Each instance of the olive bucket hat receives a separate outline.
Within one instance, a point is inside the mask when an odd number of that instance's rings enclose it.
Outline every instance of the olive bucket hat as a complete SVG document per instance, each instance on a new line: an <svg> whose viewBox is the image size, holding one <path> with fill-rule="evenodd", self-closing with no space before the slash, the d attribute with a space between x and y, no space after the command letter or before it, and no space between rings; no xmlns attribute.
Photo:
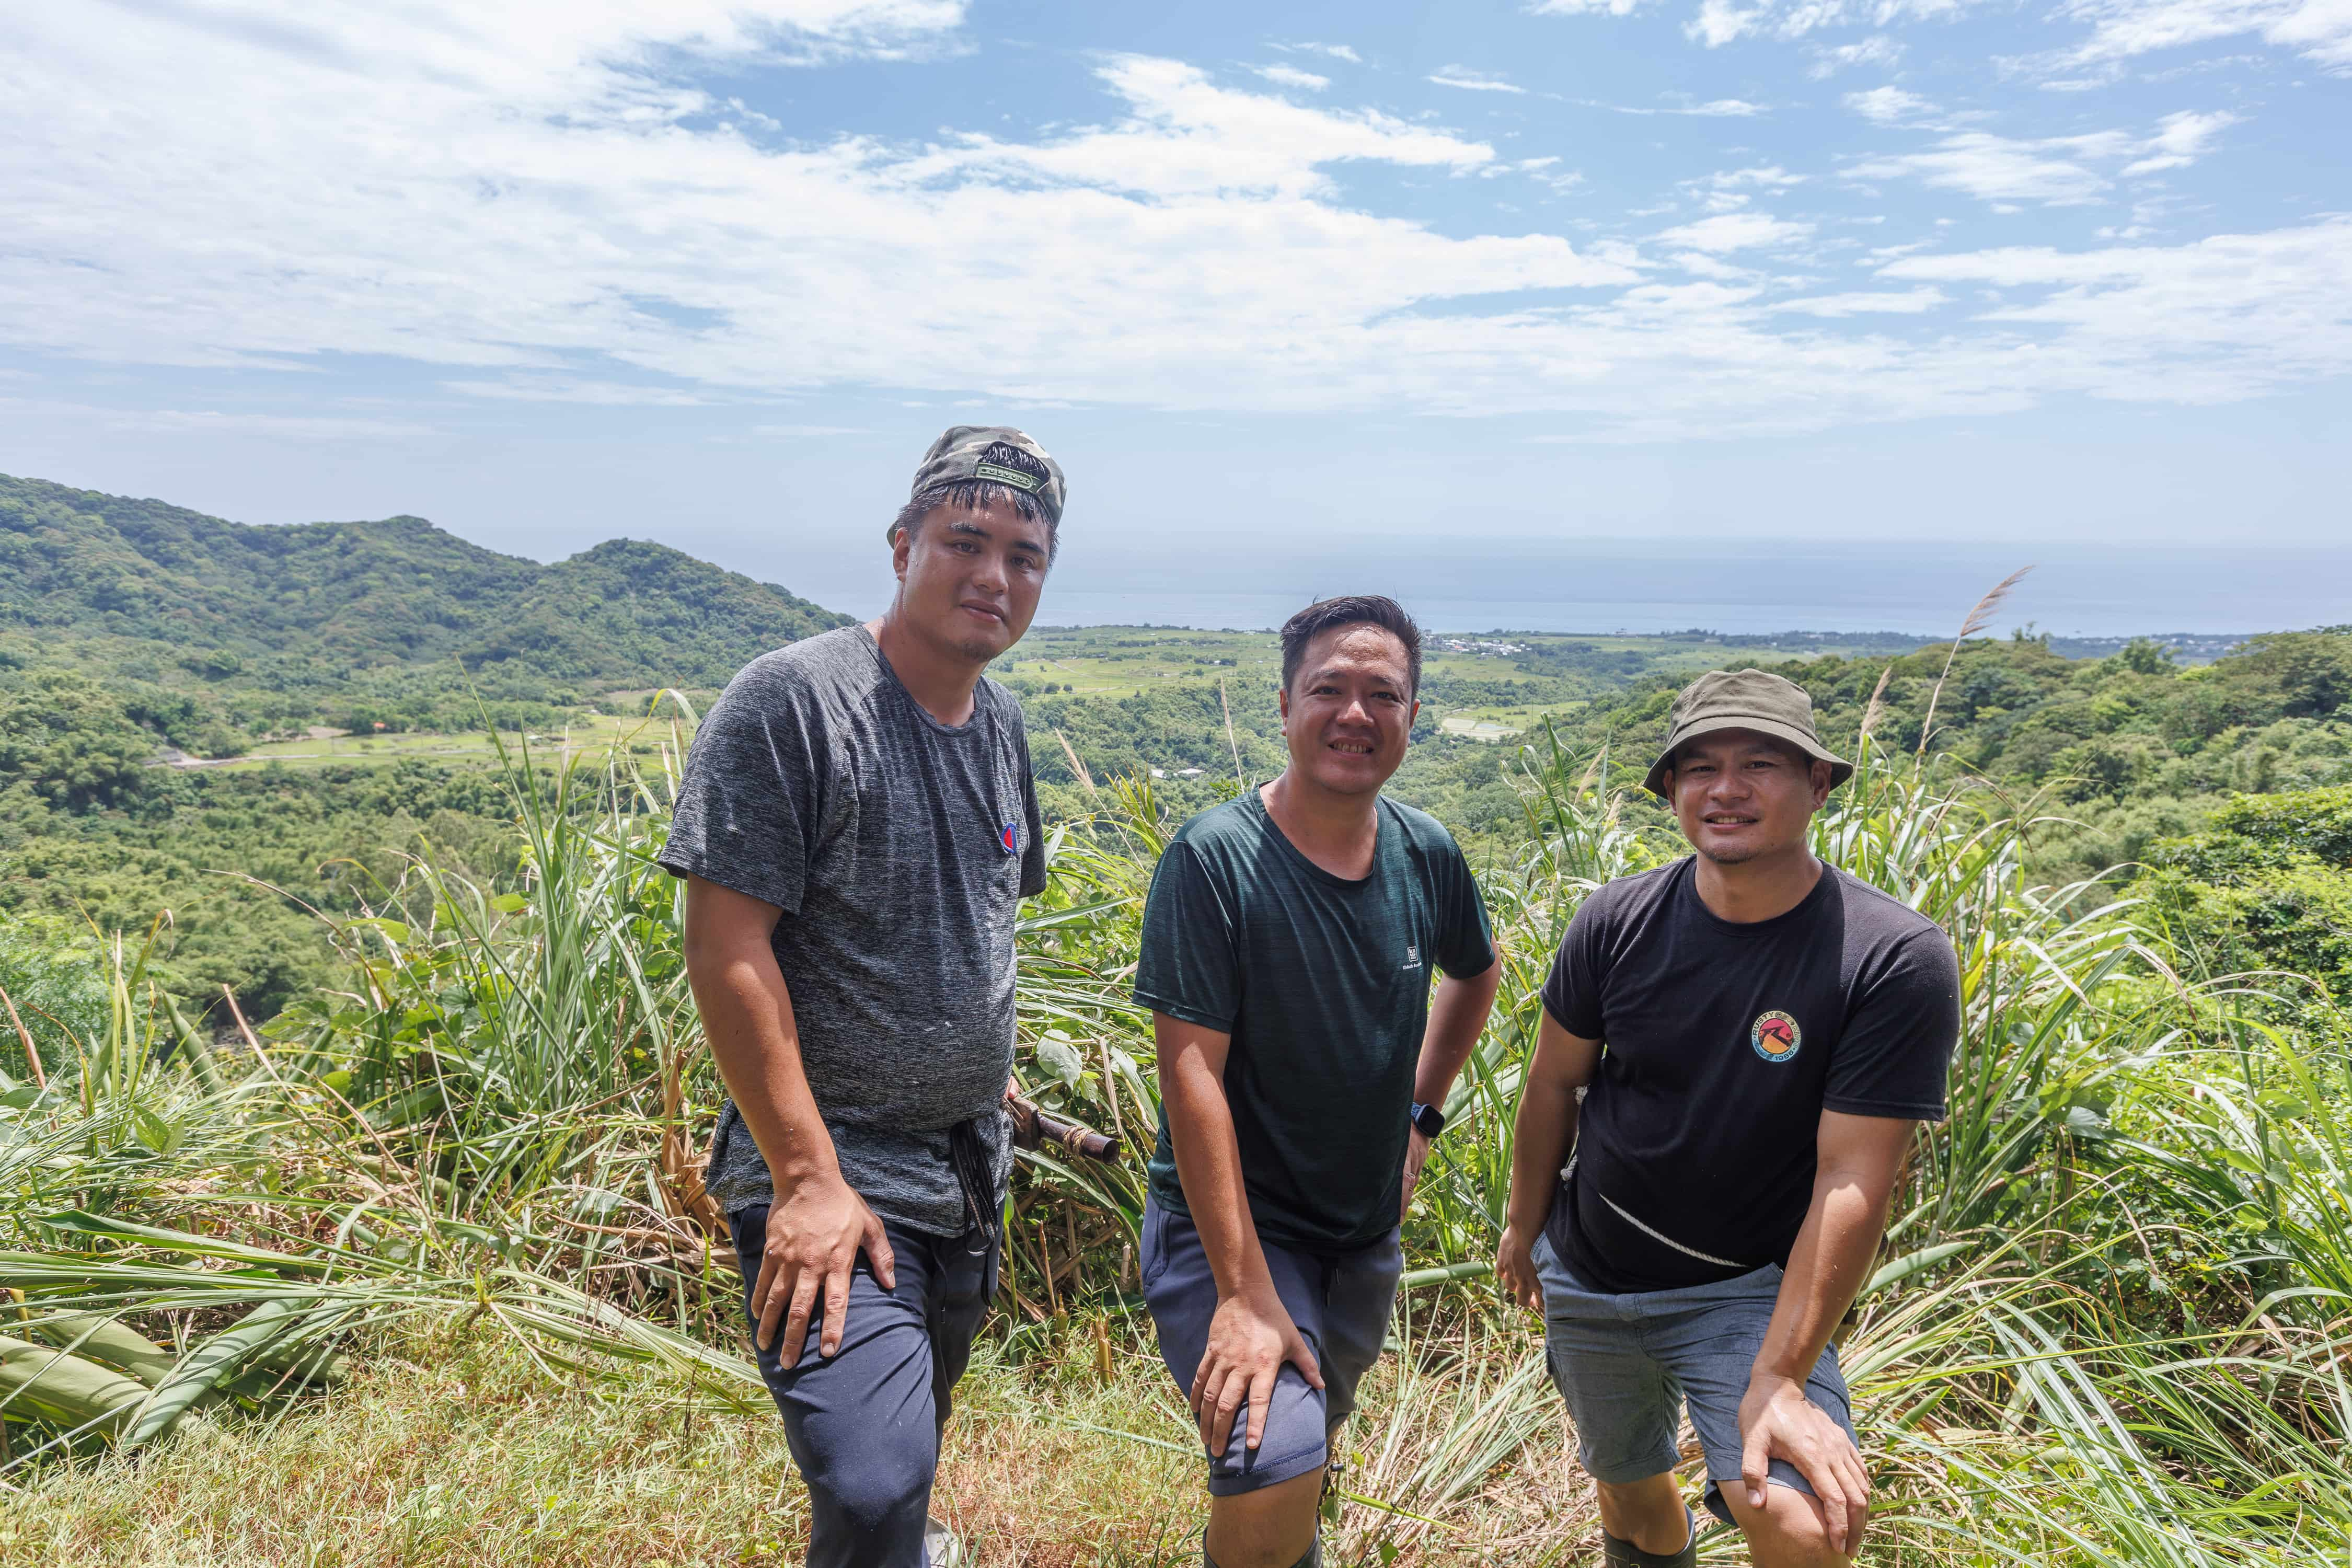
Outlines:
<svg viewBox="0 0 2352 1568"><path fill-rule="evenodd" d="M1702 735L1729 728L1752 731L1794 745L1808 756L1830 763L1832 789L1852 776L1854 766L1826 749L1817 736L1810 697L1802 688L1781 677L1759 670L1708 671L1680 691L1671 708L1669 731L1664 747L1643 781L1645 788L1663 798L1667 796L1664 779L1677 748Z"/></svg>

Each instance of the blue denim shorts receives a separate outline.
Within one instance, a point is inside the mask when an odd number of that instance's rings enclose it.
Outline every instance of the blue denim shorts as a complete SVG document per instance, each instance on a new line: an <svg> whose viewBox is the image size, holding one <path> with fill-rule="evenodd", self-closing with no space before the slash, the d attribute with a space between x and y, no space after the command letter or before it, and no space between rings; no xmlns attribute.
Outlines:
<svg viewBox="0 0 2352 1568"><path fill-rule="evenodd" d="M1261 1245L1277 1296L1317 1358L1326 1386L1318 1391L1286 1363L1280 1370L1256 1452L1246 1448L1246 1407L1237 1414L1223 1451L1209 1458L1209 1491L1215 1497L1257 1490L1325 1467L1329 1432L1354 1410L1356 1386L1381 1352L1403 1262L1397 1230L1366 1247L1329 1254L1291 1248L1262 1238ZM1216 1283L1192 1218L1165 1210L1154 1200L1147 1204L1142 1229L1141 1278L1147 1309L1154 1321L1164 1363L1187 1397L1201 1362L1218 1300Z"/></svg>
<svg viewBox="0 0 2352 1568"><path fill-rule="evenodd" d="M1719 1283L1652 1292L1605 1294L1588 1290L1562 1263L1546 1237L1538 1237L1531 1252L1544 1293L1549 1367L1576 1426L1581 1463L1598 1481L1623 1485L1672 1470L1679 1460L1677 1436L1685 1403L1707 1465L1706 1507L1727 1523L1734 1522L1721 1489L1740 1478L1742 1449L1737 1417L1775 1304L1784 1270L1775 1263ZM1806 1396L1853 1436L1848 1393L1832 1346L1826 1348L1807 1379ZM1774 1458L1769 1479L1808 1493L1813 1490L1794 1466Z"/></svg>

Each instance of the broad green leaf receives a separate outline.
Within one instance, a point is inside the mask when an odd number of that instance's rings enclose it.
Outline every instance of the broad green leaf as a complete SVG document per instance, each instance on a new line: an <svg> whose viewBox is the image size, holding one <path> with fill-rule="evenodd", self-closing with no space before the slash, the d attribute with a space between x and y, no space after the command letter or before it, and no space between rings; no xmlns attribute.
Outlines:
<svg viewBox="0 0 2352 1568"><path fill-rule="evenodd" d="M303 1312L314 1303L301 1300L265 1301L252 1310L236 1327L215 1334L198 1345L158 1384L123 1437L123 1447L133 1449L168 1435L197 1403L240 1375L261 1353L301 1329Z"/></svg>
<svg viewBox="0 0 2352 1568"><path fill-rule="evenodd" d="M1066 1089L1076 1084L1084 1069L1083 1060L1075 1047L1067 1041L1049 1035L1037 1043L1035 1054L1040 1063L1054 1073Z"/></svg>

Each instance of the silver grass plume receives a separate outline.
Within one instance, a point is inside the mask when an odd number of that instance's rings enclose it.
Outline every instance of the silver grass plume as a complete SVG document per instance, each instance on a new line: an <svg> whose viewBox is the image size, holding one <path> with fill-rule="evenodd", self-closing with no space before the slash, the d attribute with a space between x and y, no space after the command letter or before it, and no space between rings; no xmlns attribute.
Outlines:
<svg viewBox="0 0 2352 1568"><path fill-rule="evenodd" d="M2030 563L2011 573L1979 600L1950 645L1946 663L1932 691L1917 753L1923 757L1932 737L1934 715L1941 692L1963 641L1981 631L1990 621L2001 604L2034 566Z"/></svg>

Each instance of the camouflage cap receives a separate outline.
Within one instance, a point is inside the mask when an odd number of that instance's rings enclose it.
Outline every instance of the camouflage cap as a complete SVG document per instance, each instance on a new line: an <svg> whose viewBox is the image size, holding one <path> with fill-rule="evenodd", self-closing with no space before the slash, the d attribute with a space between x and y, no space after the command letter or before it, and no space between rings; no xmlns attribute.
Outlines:
<svg viewBox="0 0 2352 1568"><path fill-rule="evenodd" d="M1668 799L1664 780L1676 749L1701 735L1727 729L1748 730L1788 742L1810 757L1831 764L1831 788L1843 783L1854 773L1853 765L1827 750L1817 737L1809 693L1783 677L1748 668L1737 671L1708 671L1685 687L1674 700L1665 743L1643 781L1645 789Z"/></svg>
<svg viewBox="0 0 2352 1568"><path fill-rule="evenodd" d="M909 494L910 501L939 487L974 479L1000 483L1030 495L1045 510L1049 526L1057 528L1064 507L1066 484L1060 466L1032 438L1016 427L958 426L948 428L929 447L916 472ZM1000 443L1015 448L1036 459L1047 472L1045 480L1013 468L982 460L990 447ZM886 538L896 537L896 520L886 527Z"/></svg>

